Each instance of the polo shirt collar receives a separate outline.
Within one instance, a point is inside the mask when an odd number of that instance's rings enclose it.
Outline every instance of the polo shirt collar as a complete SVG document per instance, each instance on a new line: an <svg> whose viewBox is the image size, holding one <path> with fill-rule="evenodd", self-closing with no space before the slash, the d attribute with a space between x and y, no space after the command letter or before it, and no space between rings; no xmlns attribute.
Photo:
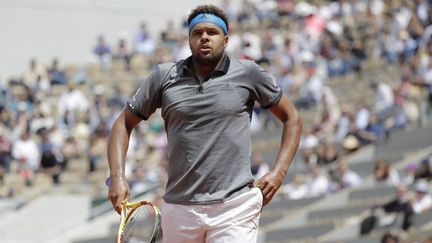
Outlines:
<svg viewBox="0 0 432 243"><path fill-rule="evenodd" d="M224 53L222 62L221 63L217 68L214 73L214 74L219 73L226 74L228 71L230 64L230 59L228 55ZM192 74L191 70L192 64L192 56L189 56L188 58L184 60L181 64L182 68L180 69L182 70L181 74L182 76L190 74Z"/></svg>

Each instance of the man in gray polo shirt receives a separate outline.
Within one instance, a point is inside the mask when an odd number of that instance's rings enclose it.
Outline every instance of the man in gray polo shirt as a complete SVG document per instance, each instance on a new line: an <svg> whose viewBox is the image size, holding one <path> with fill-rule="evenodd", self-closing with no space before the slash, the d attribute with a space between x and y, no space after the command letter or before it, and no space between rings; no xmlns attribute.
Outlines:
<svg viewBox="0 0 432 243"><path fill-rule="evenodd" d="M202 5L193 10L188 19L189 29L189 40L192 56L179 62L160 64L147 78L128 102L127 106L113 125L108 147L108 155L111 183L109 191L109 197L116 211L120 212L120 203L129 197L130 190L124 172L124 163L130 135L134 127L142 120L147 120L157 108L161 108L169 143L168 160L168 180L162 208L162 226L164 233L164 242L256 242L259 216L262 206L268 204L281 185L298 145L301 131L301 119L296 109L275 83L273 78L263 69L251 61L240 60L227 56L224 51L228 43L228 21L224 12L218 8L210 5ZM262 107L267 108L284 124L280 150L275 163L269 173L255 181L250 170L251 161L250 121L254 102L258 102Z"/></svg>

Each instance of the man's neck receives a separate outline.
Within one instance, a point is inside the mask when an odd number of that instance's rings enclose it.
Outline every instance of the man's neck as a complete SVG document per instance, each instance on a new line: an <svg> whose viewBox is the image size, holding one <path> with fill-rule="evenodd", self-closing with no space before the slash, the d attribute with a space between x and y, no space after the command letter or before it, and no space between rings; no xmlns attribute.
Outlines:
<svg viewBox="0 0 432 243"><path fill-rule="evenodd" d="M193 59L192 60L192 69L194 73L201 81L203 80L213 73L221 64L223 59L224 59L224 54L219 60L217 63L213 64L207 64L209 65L199 63Z"/></svg>

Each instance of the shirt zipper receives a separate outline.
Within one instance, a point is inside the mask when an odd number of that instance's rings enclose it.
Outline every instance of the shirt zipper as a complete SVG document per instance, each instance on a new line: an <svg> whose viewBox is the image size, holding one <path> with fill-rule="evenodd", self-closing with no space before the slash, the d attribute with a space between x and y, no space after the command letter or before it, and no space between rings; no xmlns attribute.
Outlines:
<svg viewBox="0 0 432 243"><path fill-rule="evenodd" d="M198 88L198 92L202 94L203 94L203 82L200 81L199 87Z"/></svg>
<svg viewBox="0 0 432 243"><path fill-rule="evenodd" d="M193 73L194 76L196 80L198 80L199 83L198 90L199 93L202 94L204 93L204 82L208 81L211 78L209 77L208 77L202 80L202 81Z"/></svg>
<svg viewBox="0 0 432 243"><path fill-rule="evenodd" d="M199 82L198 91L201 94L205 93L204 92L204 82L207 82L211 78L213 74L212 74L205 78L201 81L198 77L192 70L188 68L188 69L195 79Z"/></svg>

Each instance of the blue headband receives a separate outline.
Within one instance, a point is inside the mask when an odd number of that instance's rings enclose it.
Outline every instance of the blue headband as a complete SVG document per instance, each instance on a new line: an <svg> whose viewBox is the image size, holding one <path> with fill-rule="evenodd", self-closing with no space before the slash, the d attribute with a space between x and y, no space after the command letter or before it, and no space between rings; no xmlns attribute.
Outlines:
<svg viewBox="0 0 432 243"><path fill-rule="evenodd" d="M202 13L200 14L199 14L193 18L189 25L189 33L190 33L194 26L200 23L204 23L203 22L207 23L211 23L215 24L222 29L225 35L227 34L227 26L223 20L219 17L215 15L208 13Z"/></svg>

